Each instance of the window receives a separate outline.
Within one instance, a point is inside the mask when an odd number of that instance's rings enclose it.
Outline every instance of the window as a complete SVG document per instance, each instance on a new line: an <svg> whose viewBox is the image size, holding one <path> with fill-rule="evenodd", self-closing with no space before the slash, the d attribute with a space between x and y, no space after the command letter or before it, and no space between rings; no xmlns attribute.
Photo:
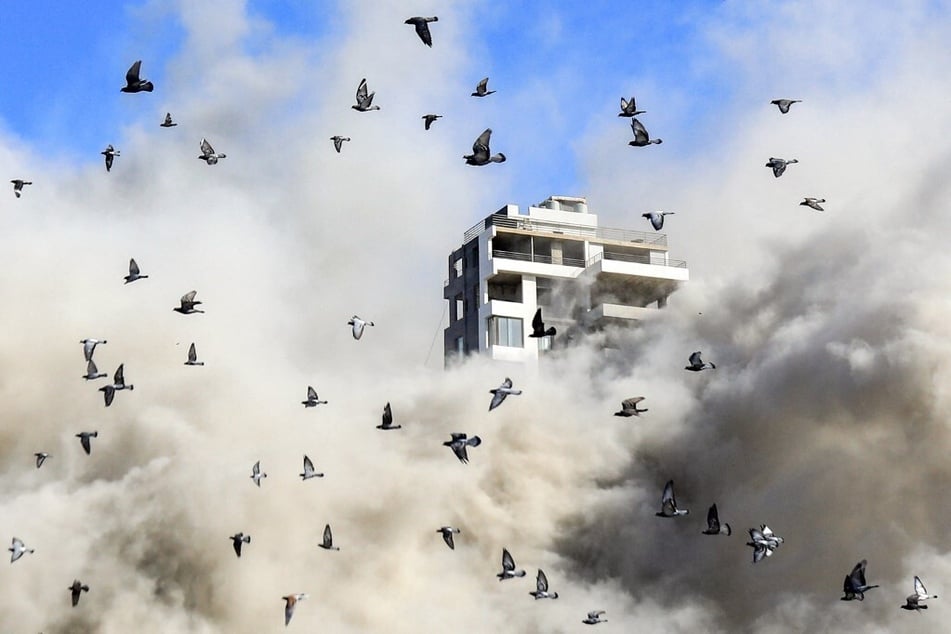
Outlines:
<svg viewBox="0 0 951 634"><path fill-rule="evenodd" d="M455 340L455 351L456 355L460 356L460 357L464 355L465 351L464 346L464 337L457 337Z"/></svg>
<svg viewBox="0 0 951 634"><path fill-rule="evenodd" d="M461 293L455 297L455 319L459 320L463 319L464 315L464 308L463 297Z"/></svg>
<svg viewBox="0 0 951 634"><path fill-rule="evenodd" d="M452 276L455 278L461 277L463 273L463 262L461 257L456 259L455 259L452 265L454 275Z"/></svg>
<svg viewBox="0 0 951 634"><path fill-rule="evenodd" d="M518 318L502 317L494 316L489 318L489 344L510 347L523 347L524 343L523 340L522 319Z"/></svg>

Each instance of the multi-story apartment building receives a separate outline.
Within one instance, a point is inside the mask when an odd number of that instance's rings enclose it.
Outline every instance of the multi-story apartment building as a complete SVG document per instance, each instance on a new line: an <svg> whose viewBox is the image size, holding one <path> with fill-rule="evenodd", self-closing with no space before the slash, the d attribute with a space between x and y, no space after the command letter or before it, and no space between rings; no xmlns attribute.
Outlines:
<svg viewBox="0 0 951 634"><path fill-rule="evenodd" d="M690 276L684 261L669 259L666 235L661 233L599 227L597 216L588 212L586 198L552 196L520 215L517 205L506 205L465 232L462 246L449 254L449 276L444 288L444 298L449 301L449 324L443 333L446 364L464 354L481 353L500 360L535 363L542 352L609 324L632 324L665 305L669 295ZM559 333L554 337L530 338L532 318L540 307L546 327L555 326Z"/></svg>

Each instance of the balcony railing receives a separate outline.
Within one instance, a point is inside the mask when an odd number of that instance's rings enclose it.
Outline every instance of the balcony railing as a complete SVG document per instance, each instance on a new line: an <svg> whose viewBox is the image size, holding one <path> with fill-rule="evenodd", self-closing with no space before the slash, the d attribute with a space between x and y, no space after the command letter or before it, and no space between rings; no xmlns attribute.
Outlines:
<svg viewBox="0 0 951 634"><path fill-rule="evenodd" d="M677 268L687 268L687 263L683 260L675 260L671 259L661 260L652 260L649 254L623 254L617 253L605 252L594 255L585 262L585 266L590 266L601 259L621 261L651 265L672 267Z"/></svg>
<svg viewBox="0 0 951 634"><path fill-rule="evenodd" d="M493 214L472 226L464 234L463 244L467 243L488 228L492 226L539 232L578 236L588 240L612 240L639 244L659 246L667 246L667 234L650 233L639 231L601 227L575 226L523 217L512 217L501 214Z"/></svg>
<svg viewBox="0 0 951 634"><path fill-rule="evenodd" d="M528 253L497 250L493 250L493 258L499 258L534 262L583 268L585 264L584 260L575 258L563 257L557 262L550 256L546 256Z"/></svg>

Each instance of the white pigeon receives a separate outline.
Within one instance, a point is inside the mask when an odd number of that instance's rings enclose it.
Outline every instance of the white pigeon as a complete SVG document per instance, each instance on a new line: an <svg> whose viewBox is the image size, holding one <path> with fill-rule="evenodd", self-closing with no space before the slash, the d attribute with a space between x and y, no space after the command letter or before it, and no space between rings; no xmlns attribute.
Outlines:
<svg viewBox="0 0 951 634"><path fill-rule="evenodd" d="M305 480L317 477L321 478L324 477L324 473L319 473L315 471L314 466L310 458L306 455L304 455L303 462L303 473L299 474L302 478L302 480Z"/></svg>
<svg viewBox="0 0 951 634"><path fill-rule="evenodd" d="M521 390L512 389L513 384L510 378L506 377L502 384L497 388L489 390L489 391L493 396L489 406L489 411L491 411L500 405L501 405L508 395L518 395L523 394Z"/></svg>
<svg viewBox="0 0 951 634"><path fill-rule="evenodd" d="M80 341L84 346L84 358L87 362L92 360L93 354L97 345L100 344L105 344L108 342L105 340L100 340L89 338Z"/></svg>
<svg viewBox="0 0 951 634"><path fill-rule="evenodd" d="M655 516L666 517L675 517L689 514L689 509L679 509L677 506L673 486L673 480L669 480L665 485L662 495L662 502L661 511L656 513Z"/></svg>
<svg viewBox="0 0 951 634"><path fill-rule="evenodd" d="M285 626L287 626L293 616L297 602L298 602L309 597L306 593L298 593L296 594L292 594L281 598L286 601L284 613L285 617Z"/></svg>
<svg viewBox="0 0 951 634"><path fill-rule="evenodd" d="M22 540L16 537L12 537L12 546L7 550L11 552L11 564L19 559L26 553L33 554L34 549L26 547Z"/></svg>
<svg viewBox="0 0 951 634"><path fill-rule="evenodd" d="M501 581L515 577L524 577L526 574L525 570L516 568L516 565L512 556L506 548L503 548L502 555L502 572L496 574L500 581Z"/></svg>
<svg viewBox="0 0 951 634"><path fill-rule="evenodd" d="M536 590L529 593L537 600L540 599L558 599L558 592L549 592L549 587L547 578L543 570L539 569L537 574L536 583Z"/></svg>
<svg viewBox="0 0 951 634"><path fill-rule="evenodd" d="M355 315L346 323L352 326L352 335L355 340L359 340L362 336L366 326L374 326L374 322L366 321Z"/></svg>
<svg viewBox="0 0 951 634"><path fill-rule="evenodd" d="M906 603L900 607L906 610L914 610L916 611L929 608L924 602L929 599L938 598L937 595L929 595L925 587L918 576L914 576L914 593L910 595L906 598Z"/></svg>
<svg viewBox="0 0 951 634"><path fill-rule="evenodd" d="M262 472L260 468L260 461L257 461L252 468L252 473L250 477L253 481L255 485L259 487L261 486L260 482L262 478L266 478L267 474Z"/></svg>

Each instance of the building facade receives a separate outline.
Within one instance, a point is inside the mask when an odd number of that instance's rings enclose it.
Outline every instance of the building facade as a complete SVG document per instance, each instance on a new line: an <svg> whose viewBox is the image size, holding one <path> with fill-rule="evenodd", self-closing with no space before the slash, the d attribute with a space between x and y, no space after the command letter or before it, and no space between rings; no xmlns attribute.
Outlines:
<svg viewBox="0 0 951 634"><path fill-rule="evenodd" d="M464 232L463 245L448 256L449 276L444 287L444 297L449 303L449 324L444 333L444 351L446 364L466 354L483 353L494 359L535 364L541 353L611 324L631 325L666 304L668 296L690 276L684 261L669 259L666 234L599 227L596 215L589 213L585 198L552 196L521 214L516 205L507 205ZM546 328L554 325L559 333L554 337L530 338L532 318L540 307Z"/></svg>

